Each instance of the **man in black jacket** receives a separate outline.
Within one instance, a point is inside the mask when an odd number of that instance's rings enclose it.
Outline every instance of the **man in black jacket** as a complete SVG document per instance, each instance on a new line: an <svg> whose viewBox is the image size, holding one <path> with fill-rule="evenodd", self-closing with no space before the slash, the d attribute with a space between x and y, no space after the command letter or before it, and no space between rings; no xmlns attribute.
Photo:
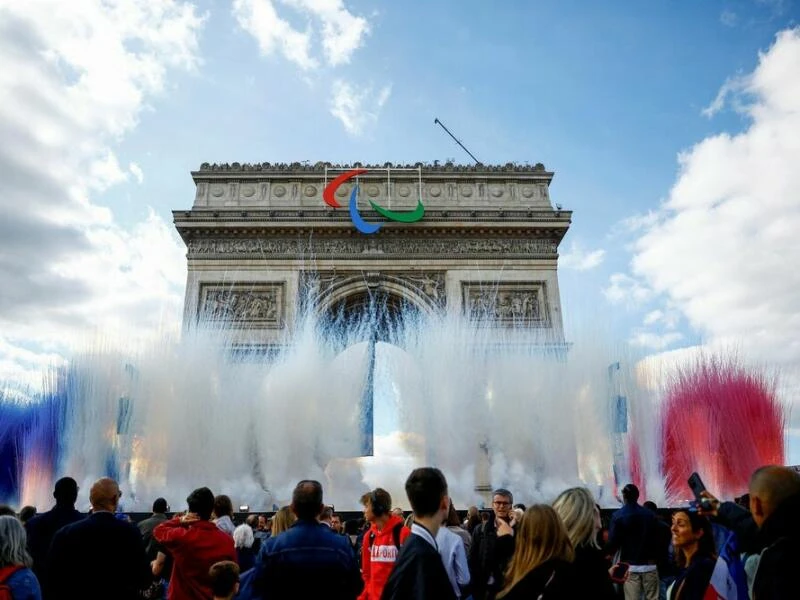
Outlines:
<svg viewBox="0 0 800 600"><path fill-rule="evenodd" d="M48 576L51 586L52 598L59 600L109 600L138 600L140 590L150 584L151 572L140 533L135 525L116 518L115 513L121 494L116 482L109 478L103 478L94 483L89 494L93 513L86 518L60 529L54 537L48 556Z"/></svg>
<svg viewBox="0 0 800 600"><path fill-rule="evenodd" d="M448 513L450 500L447 494L447 482L441 471L435 468L420 468L412 471L405 484L406 491L414 516L414 522L411 528L411 534L403 545L382 593L381 600L455 600L455 594L446 573L435 539L439 528Z"/></svg>
<svg viewBox="0 0 800 600"><path fill-rule="evenodd" d="M738 538L748 540L752 535L754 524L758 529L753 544L760 554L752 586L752 597L758 600L785 600L797 598L800 587L795 570L800 563L800 475L791 469L780 466L765 466L756 470L751 477L749 489L750 497L750 516L731 502L721 503L709 493L703 494L711 500L712 508L711 514L718 516L720 521L734 530Z"/></svg>
<svg viewBox="0 0 800 600"><path fill-rule="evenodd" d="M476 600L493 600L495 596L503 586L503 576L514 550L513 535L509 538L510 543L497 546L498 528L506 529L513 527L511 517L511 510L513 502L513 494L507 489L498 489L493 492L493 515L485 522L475 528L473 534L468 561L471 577L473 595Z"/></svg>
<svg viewBox="0 0 800 600"><path fill-rule="evenodd" d="M78 493L78 483L71 477L65 477L58 480L55 484L53 493L56 503L52 509L33 518L25 526L27 537L28 549L33 561L33 570L39 580L44 599L50 597L49 590L47 586L46 559L53 538L57 531L65 526L83 519L87 516L74 509Z"/></svg>

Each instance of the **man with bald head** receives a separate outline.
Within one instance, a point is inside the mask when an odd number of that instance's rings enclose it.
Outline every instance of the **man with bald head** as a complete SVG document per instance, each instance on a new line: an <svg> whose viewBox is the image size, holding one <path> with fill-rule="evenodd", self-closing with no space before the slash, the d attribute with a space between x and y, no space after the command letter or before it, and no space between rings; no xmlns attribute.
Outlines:
<svg viewBox="0 0 800 600"><path fill-rule="evenodd" d="M714 507L709 512L734 530L739 538L753 545L750 549L760 553L752 584L752 596L753 600L794 599L799 597L800 582L794 570L800 563L800 474L787 467L771 465L759 468L751 476L749 488L750 515L730 501L721 503L710 494L704 493Z"/></svg>
<svg viewBox="0 0 800 600"><path fill-rule="evenodd" d="M109 478L101 478L92 485L90 492L92 512L87 518L60 529L54 537L48 556L48 576L53 599L104 600L110 598L121 600L139 599L139 591L150 583L150 567L140 533L136 526L116 518L114 514L122 494L116 481Z"/></svg>
<svg viewBox="0 0 800 600"><path fill-rule="evenodd" d="M324 509L322 485L317 481L303 480L298 483L293 492L291 508L297 518L295 524L288 530L268 540L262 547L257 558L253 576L255 588L266 599L301 599L324 598L328 600L355 600L363 588L363 583L355 557L348 538L334 533L330 527L319 522L318 518Z"/></svg>

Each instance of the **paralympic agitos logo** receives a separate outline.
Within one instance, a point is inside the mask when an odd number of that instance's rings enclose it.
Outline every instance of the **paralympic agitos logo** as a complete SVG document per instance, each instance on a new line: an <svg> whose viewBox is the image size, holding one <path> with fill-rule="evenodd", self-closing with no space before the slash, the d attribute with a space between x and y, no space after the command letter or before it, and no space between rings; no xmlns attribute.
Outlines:
<svg viewBox="0 0 800 600"><path fill-rule="evenodd" d="M405 223L412 223L420 220L424 217L425 208L420 198L416 207L413 211L393 211L382 207L369 199L369 203L376 212L388 220ZM382 227L383 223L367 223L360 214L357 206L359 190L359 183L355 184L350 195L349 210L352 222L359 231L365 234L374 234ZM323 198L326 204L334 208L342 208L334 196L339 186L351 179L367 172L367 169L353 169L338 176L327 185L323 192Z"/></svg>

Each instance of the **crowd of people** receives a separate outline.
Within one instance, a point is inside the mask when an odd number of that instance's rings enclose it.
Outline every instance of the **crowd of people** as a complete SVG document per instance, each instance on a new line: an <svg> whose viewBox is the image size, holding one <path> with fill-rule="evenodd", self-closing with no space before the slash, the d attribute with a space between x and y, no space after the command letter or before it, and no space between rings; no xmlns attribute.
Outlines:
<svg viewBox="0 0 800 600"><path fill-rule="evenodd" d="M251 514L237 525L231 499L202 486L186 498L187 511L171 515L166 499L155 499L152 515L136 524L117 510L122 494L114 479L100 478L89 490L90 514L74 509L79 492L75 479L64 477L54 484L55 507L38 515L32 506L18 512L0 506L0 600L135 600L167 598L171 600L261 600L280 599L385 600L546 600L596 598L602 600L704 600L709 598L800 599L800 585L791 567L800 564L800 475L784 466L765 466L752 474L746 503L721 502L706 490L694 506L660 513L652 503L639 504L639 491L632 483L622 488L622 507L614 513L607 528L602 527L600 509L589 490L578 487L565 490L551 504L515 505L511 490L495 489L490 509L469 508L463 521L450 501L446 478L440 470L428 467L412 470L404 486L412 512L406 517L381 487L362 495L363 521L346 521L324 504L322 484L311 479L298 482L289 505L270 515Z"/></svg>

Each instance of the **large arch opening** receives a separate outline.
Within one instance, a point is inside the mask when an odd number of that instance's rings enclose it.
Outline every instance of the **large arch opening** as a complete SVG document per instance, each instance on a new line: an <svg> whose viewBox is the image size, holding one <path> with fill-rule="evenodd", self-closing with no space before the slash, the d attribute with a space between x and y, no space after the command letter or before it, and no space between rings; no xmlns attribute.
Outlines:
<svg viewBox="0 0 800 600"><path fill-rule="evenodd" d="M370 339L374 341L400 345L405 328L419 323L426 313L416 303L401 295L384 289L374 289L366 288L354 292L330 302L321 316L329 331L344 339Z"/></svg>

